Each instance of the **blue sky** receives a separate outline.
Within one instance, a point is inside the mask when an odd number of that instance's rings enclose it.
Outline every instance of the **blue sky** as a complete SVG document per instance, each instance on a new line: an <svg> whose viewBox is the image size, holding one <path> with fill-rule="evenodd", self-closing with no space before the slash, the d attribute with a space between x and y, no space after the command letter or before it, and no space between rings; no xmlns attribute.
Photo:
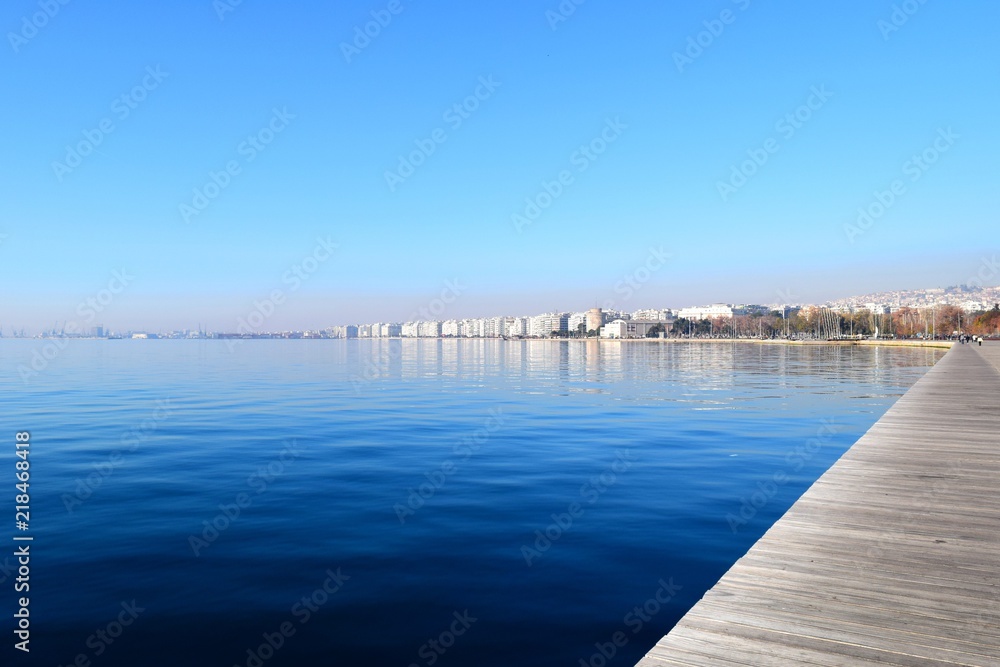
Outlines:
<svg viewBox="0 0 1000 667"><path fill-rule="evenodd" d="M0 161L0 325L35 330L84 317L86 299L104 300L94 322L127 329L230 328L256 309L268 311L266 329L318 327L347 322L404 320L445 294L443 317L534 313L555 309L673 307L709 302L819 301L876 290L941 286L965 282L997 248L1000 77L999 6L993 2L885 1L826 3L751 0L699 2L565 2L536 0L438 4L426 2L264 2L100 3L11 0L0 11L5 160ZM538 200L547 205L528 225L511 218ZM386 180L419 145L412 175ZM887 206L863 228L857 225L859 207L879 213L878 192ZM568 182L550 202L543 184L557 182L562 171ZM651 251L671 255L649 271ZM337 245L329 259L318 238ZM925 152L932 165L908 162ZM277 291L281 303L262 303Z"/></svg>

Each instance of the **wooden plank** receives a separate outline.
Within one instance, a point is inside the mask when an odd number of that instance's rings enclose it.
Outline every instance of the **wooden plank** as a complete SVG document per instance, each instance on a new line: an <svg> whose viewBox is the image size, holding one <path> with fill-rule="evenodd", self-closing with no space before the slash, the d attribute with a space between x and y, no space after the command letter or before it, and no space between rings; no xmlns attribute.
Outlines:
<svg viewBox="0 0 1000 667"><path fill-rule="evenodd" d="M863 665L1000 667L1000 345L955 346L862 436L650 651L638 666L815 665L825 667Z"/></svg>

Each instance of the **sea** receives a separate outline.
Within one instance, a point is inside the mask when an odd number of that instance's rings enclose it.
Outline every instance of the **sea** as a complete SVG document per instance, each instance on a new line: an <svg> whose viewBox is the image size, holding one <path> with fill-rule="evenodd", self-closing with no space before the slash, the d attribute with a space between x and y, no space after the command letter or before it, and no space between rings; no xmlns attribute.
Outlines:
<svg viewBox="0 0 1000 667"><path fill-rule="evenodd" d="M638 661L815 480L942 356L943 350L904 347L636 341L364 340L7 340L0 341L4 494L0 586L4 665L171 667L182 666L615 666ZM15 523L17 463L29 461L28 522ZM16 433L30 433L28 455L17 456ZM15 554L27 544L30 555L26 576ZM14 648L26 624L30 653Z"/></svg>

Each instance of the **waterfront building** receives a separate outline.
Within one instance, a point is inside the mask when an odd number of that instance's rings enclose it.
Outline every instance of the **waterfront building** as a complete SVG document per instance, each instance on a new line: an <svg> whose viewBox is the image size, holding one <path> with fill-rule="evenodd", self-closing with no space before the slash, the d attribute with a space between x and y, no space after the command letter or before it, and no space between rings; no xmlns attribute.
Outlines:
<svg viewBox="0 0 1000 667"><path fill-rule="evenodd" d="M632 319L636 320L653 321L671 320L674 316L674 312L669 309L641 309L632 313Z"/></svg>
<svg viewBox="0 0 1000 667"><path fill-rule="evenodd" d="M658 320L634 320L626 321L626 338L643 338L648 337L650 331L656 328L665 332L670 330L675 321L675 318Z"/></svg>
<svg viewBox="0 0 1000 667"><path fill-rule="evenodd" d="M384 338L396 338L401 336L401 324L397 323L387 323L380 325L379 337Z"/></svg>
<svg viewBox="0 0 1000 667"><path fill-rule="evenodd" d="M327 329L329 337L334 338L340 338L344 339L351 338L357 338L358 327L354 325L346 325L342 326L334 326Z"/></svg>
<svg viewBox="0 0 1000 667"><path fill-rule="evenodd" d="M677 317L692 320L700 320L722 318L730 318L747 314L746 308L732 305L733 304L713 304L708 306L689 307L681 309L677 314Z"/></svg>
<svg viewBox="0 0 1000 667"><path fill-rule="evenodd" d="M504 336L505 322L505 318L499 317L494 317L492 318L484 318L482 321L482 337L497 338Z"/></svg>
<svg viewBox="0 0 1000 667"><path fill-rule="evenodd" d="M646 338L652 330L657 329L668 331L675 320L627 320L617 319L603 326L600 335L604 338L627 339Z"/></svg>
<svg viewBox="0 0 1000 667"><path fill-rule="evenodd" d="M599 331L604 322L604 315L601 308L592 308L586 312L586 325L587 331Z"/></svg>
<svg viewBox="0 0 1000 667"><path fill-rule="evenodd" d="M620 319L616 319L603 325L600 330L600 336L603 338L624 339L627 335L627 324L625 320Z"/></svg>
<svg viewBox="0 0 1000 667"><path fill-rule="evenodd" d="M569 315L565 313L548 313L531 318L529 335L535 337L549 337L553 335L553 332L567 332L569 328Z"/></svg>
<svg viewBox="0 0 1000 667"><path fill-rule="evenodd" d="M505 334L508 337L524 337L528 335L529 329L529 318L525 317L514 317L507 320L507 326Z"/></svg>
<svg viewBox="0 0 1000 667"><path fill-rule="evenodd" d="M529 318L529 328L528 335L532 337L542 337L546 334L545 330L546 320L546 316L534 316Z"/></svg>
<svg viewBox="0 0 1000 667"><path fill-rule="evenodd" d="M418 334L420 337L435 338L442 336L442 321L421 321L418 326Z"/></svg>
<svg viewBox="0 0 1000 667"><path fill-rule="evenodd" d="M467 338L482 337L482 322L478 319L472 318L468 318L462 321L462 336Z"/></svg>

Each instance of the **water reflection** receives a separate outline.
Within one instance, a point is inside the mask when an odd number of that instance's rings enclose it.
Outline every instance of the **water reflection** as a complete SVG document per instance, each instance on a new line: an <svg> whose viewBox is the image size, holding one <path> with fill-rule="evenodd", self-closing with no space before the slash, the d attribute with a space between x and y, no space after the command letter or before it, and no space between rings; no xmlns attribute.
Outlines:
<svg viewBox="0 0 1000 667"><path fill-rule="evenodd" d="M783 391L796 386L797 378L822 378L832 383L906 383L899 371L932 365L945 353L943 349L866 346L759 344L739 342L673 343L637 341L559 340L404 339L339 341L331 345L344 347L343 361L351 368L355 385L376 381L408 381L435 376L465 383L499 377L518 378L524 391L537 391L544 387L583 392L601 392L609 385L634 380L645 382L670 381L698 392L730 391L737 387L774 387Z"/></svg>

